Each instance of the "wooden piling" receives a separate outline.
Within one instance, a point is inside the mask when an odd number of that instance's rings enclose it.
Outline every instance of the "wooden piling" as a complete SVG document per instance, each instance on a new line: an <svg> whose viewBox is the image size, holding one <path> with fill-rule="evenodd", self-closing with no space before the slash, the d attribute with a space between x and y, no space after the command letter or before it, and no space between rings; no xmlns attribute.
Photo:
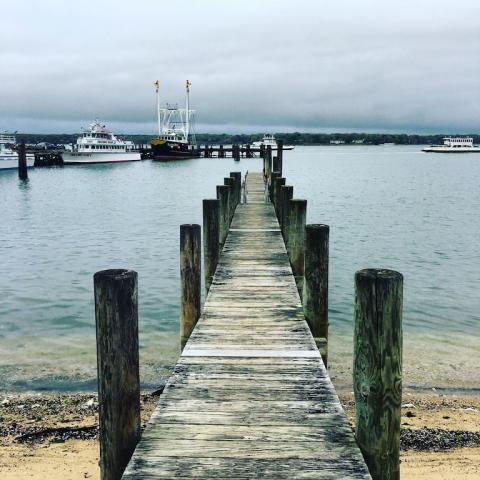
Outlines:
<svg viewBox="0 0 480 480"><path fill-rule="evenodd" d="M19 146L18 151L18 175L20 180L27 180L28 178L28 173L26 155L25 142L26 141L22 140Z"/></svg>
<svg viewBox="0 0 480 480"><path fill-rule="evenodd" d="M97 272L94 276L97 354L100 454L100 471L102 480L119 480L140 438L141 433L140 412L139 366L137 273L130 270L105 270Z"/></svg>
<svg viewBox="0 0 480 480"><path fill-rule="evenodd" d="M265 145L262 143L260 146L260 156L261 158L265 158Z"/></svg>
<svg viewBox="0 0 480 480"><path fill-rule="evenodd" d="M265 156L266 154L266 171L267 181L270 185L271 183L272 163L272 150L270 145L268 145L267 144Z"/></svg>
<svg viewBox="0 0 480 480"><path fill-rule="evenodd" d="M181 291L181 303L180 326L181 348L183 350L201 314L200 304L201 300L201 227L197 224L184 224L180 226L180 269Z"/></svg>
<svg viewBox="0 0 480 480"><path fill-rule="evenodd" d="M241 186L242 182L241 177L241 172L230 172L230 177L234 179L235 181L235 206L237 206L241 201Z"/></svg>
<svg viewBox="0 0 480 480"><path fill-rule="evenodd" d="M217 198L219 201L219 229L220 247L223 247L228 233L230 223L229 214L229 187L225 185L217 185Z"/></svg>
<svg viewBox="0 0 480 480"><path fill-rule="evenodd" d="M400 480L399 458L402 379L402 316L403 276L394 270L367 269L356 272L355 278L354 349L354 364L353 373L356 415L356 439L371 473L373 480Z"/></svg>
<svg viewBox="0 0 480 480"><path fill-rule="evenodd" d="M277 217L278 218L280 224L281 213L280 215L281 204L280 199L281 191L281 187L285 185L286 179L282 177L277 176L275 180L274 195L274 206Z"/></svg>
<svg viewBox="0 0 480 480"><path fill-rule="evenodd" d="M228 186L229 190L229 226L231 222L233 217L236 206L236 196L235 183L235 179L230 177L225 177L224 180L224 185Z"/></svg>
<svg viewBox="0 0 480 480"><path fill-rule="evenodd" d="M303 290L304 260L306 211L307 200L293 199L289 201L288 222L288 237L287 250L290 262L300 296L302 296Z"/></svg>
<svg viewBox="0 0 480 480"><path fill-rule="evenodd" d="M270 185L269 183L270 188L269 192L270 196L270 200L274 205L275 197L275 192L276 180L279 176L279 173L277 172L272 172L270 176Z"/></svg>
<svg viewBox="0 0 480 480"><path fill-rule="evenodd" d="M272 162L272 170L278 172L280 176L282 175L281 168L278 156L274 156Z"/></svg>
<svg viewBox="0 0 480 480"><path fill-rule="evenodd" d="M277 139L277 166L276 170L280 172L280 176L283 172L283 140L279 139L278 141Z"/></svg>
<svg viewBox="0 0 480 480"><path fill-rule="evenodd" d="M281 189L282 194L281 198L282 206L281 208L282 212L282 218L280 224L285 244L287 246L288 230L288 222L289 202L293 197L293 186L282 186Z"/></svg>
<svg viewBox="0 0 480 480"><path fill-rule="evenodd" d="M224 151L224 147L222 143L219 147L219 149L218 154L219 158L224 158L225 154Z"/></svg>
<svg viewBox="0 0 480 480"><path fill-rule="evenodd" d="M304 272L303 295L303 306L304 314L311 331L326 367L328 363L328 280L329 258L329 226L321 224L312 224L306 225L305 232L305 249Z"/></svg>
<svg viewBox="0 0 480 480"><path fill-rule="evenodd" d="M203 199L203 240L204 262L204 278L206 293L209 291L218 262L219 256L219 200L215 199Z"/></svg>

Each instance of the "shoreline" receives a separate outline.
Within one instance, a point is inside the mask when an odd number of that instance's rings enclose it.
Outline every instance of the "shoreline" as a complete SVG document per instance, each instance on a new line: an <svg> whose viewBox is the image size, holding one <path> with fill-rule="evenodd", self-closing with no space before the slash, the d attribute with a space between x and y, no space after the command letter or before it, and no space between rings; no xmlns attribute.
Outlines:
<svg viewBox="0 0 480 480"><path fill-rule="evenodd" d="M81 478L99 479L98 458L98 419L96 393L58 393L12 394L0 395L0 471L2 480L29 478L36 480L47 478L54 480L65 480ZM401 458L402 479L422 480L431 479L477 478L480 473L480 395L443 395L433 392L428 394L406 391L403 395L402 413ZM161 389L154 391L143 391L141 396L142 428L146 425L161 395ZM354 421L354 402L352 393L340 393L340 400L353 427Z"/></svg>

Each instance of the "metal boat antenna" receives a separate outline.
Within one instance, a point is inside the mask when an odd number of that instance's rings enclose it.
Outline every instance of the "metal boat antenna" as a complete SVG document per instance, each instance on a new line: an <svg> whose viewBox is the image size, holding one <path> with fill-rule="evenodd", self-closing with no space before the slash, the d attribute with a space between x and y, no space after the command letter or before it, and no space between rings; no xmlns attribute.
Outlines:
<svg viewBox="0 0 480 480"><path fill-rule="evenodd" d="M189 118L190 114L189 107L189 92L191 84L191 83L187 78L186 83L186 112L185 110L186 118L185 138L188 143L189 133Z"/></svg>
<svg viewBox="0 0 480 480"><path fill-rule="evenodd" d="M154 83L156 94L156 103L157 115L158 133L158 137L160 137L161 131L160 116L160 112L159 93L159 80L156 80Z"/></svg>

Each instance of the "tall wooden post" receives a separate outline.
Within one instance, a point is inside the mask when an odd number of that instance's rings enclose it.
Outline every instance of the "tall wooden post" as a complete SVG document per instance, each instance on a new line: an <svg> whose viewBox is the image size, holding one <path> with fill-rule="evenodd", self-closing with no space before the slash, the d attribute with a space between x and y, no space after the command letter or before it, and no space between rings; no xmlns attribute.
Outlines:
<svg viewBox="0 0 480 480"><path fill-rule="evenodd" d="M266 150L266 171L267 181L270 185L271 183L272 163L272 152L271 145L267 145Z"/></svg>
<svg viewBox="0 0 480 480"><path fill-rule="evenodd" d="M116 480L120 479L140 438L141 433L140 412L138 317L137 273L130 270L106 270L95 273L94 278L97 354L98 388L100 442L100 471L102 480Z"/></svg>
<svg viewBox="0 0 480 480"><path fill-rule="evenodd" d="M281 219L280 221L281 215L280 211L281 207L280 197L281 193L281 187L285 185L286 179L282 177L276 177L275 182L274 195L274 205L277 217L280 225Z"/></svg>
<svg viewBox="0 0 480 480"><path fill-rule="evenodd" d="M276 168L280 173L281 176L283 172L283 140L278 139L280 140L277 140L277 168Z"/></svg>
<svg viewBox="0 0 480 480"><path fill-rule="evenodd" d="M218 262L219 256L219 200L215 199L203 199L203 236L204 258L204 277L206 293L209 291Z"/></svg>
<svg viewBox="0 0 480 480"><path fill-rule="evenodd" d="M272 162L272 167L273 171L274 171L278 172L281 177L282 173L280 167L278 156L274 156Z"/></svg>
<svg viewBox="0 0 480 480"><path fill-rule="evenodd" d="M366 269L356 272L355 277L354 348L354 358L353 375L356 413L356 439L371 473L373 480L400 480L399 456L402 383L402 320L403 278L401 274L395 271L376 269Z"/></svg>
<svg viewBox="0 0 480 480"><path fill-rule="evenodd" d="M241 172L230 172L230 177L235 179L235 203L236 207L240 202L241 204Z"/></svg>
<svg viewBox="0 0 480 480"><path fill-rule="evenodd" d="M281 227L285 244L287 246L288 230L288 222L289 206L289 202L293 197L293 186L281 186L282 198L282 214Z"/></svg>
<svg viewBox="0 0 480 480"><path fill-rule="evenodd" d="M279 173L277 172L271 172L270 179L270 200L274 205L275 193L276 180L279 176Z"/></svg>
<svg viewBox="0 0 480 480"><path fill-rule="evenodd" d="M27 180L28 178L27 162L26 157L25 141L23 140L22 140L19 146L18 153L18 173L19 179L23 180Z"/></svg>
<svg viewBox="0 0 480 480"><path fill-rule="evenodd" d="M290 262L300 296L302 297L304 268L305 230L307 200L293 199L289 201L288 224L288 231L287 250Z"/></svg>
<svg viewBox="0 0 480 480"><path fill-rule="evenodd" d="M260 146L260 156L261 158L265 158L265 145L262 143Z"/></svg>
<svg viewBox="0 0 480 480"><path fill-rule="evenodd" d="M223 247L228 233L230 224L229 219L229 187L225 185L217 185L217 198L219 201L219 219L220 229L219 227L220 235L220 246Z"/></svg>
<svg viewBox="0 0 480 480"><path fill-rule="evenodd" d="M236 198L235 183L235 179L230 177L225 177L224 180L224 185L228 186L229 190L229 225L231 223L236 206Z"/></svg>
<svg viewBox="0 0 480 480"><path fill-rule="evenodd" d="M180 226L180 269L181 291L181 305L180 326L181 348L183 350L201 314L201 227L197 224L184 224Z"/></svg>
<svg viewBox="0 0 480 480"><path fill-rule="evenodd" d="M305 249L304 272L303 297L303 304L304 314L311 331L326 367L328 366L328 279L329 257L329 226L321 224L312 224L306 225L305 232Z"/></svg>
<svg viewBox="0 0 480 480"><path fill-rule="evenodd" d="M218 154L219 158L224 158L224 147L222 143L219 147L219 151Z"/></svg>

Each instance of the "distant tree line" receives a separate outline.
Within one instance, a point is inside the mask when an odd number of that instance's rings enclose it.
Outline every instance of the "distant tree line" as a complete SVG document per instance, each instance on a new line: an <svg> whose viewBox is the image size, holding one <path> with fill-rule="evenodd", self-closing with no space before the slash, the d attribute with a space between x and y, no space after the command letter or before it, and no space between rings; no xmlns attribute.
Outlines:
<svg viewBox="0 0 480 480"><path fill-rule="evenodd" d="M361 142L364 144L375 145L386 143L392 143L405 145L412 144L443 144L443 138L447 134L422 135L367 133L305 133L296 132L292 133L275 133L276 139L283 139L285 144L294 145L326 145L333 141L343 141L347 144L357 144ZM197 143L206 144L246 144L261 140L264 134L216 134L202 133L196 135ZM33 144L44 142L52 144L68 144L76 142L78 134L17 134L17 140L24 139L26 143ZM146 144L153 137L149 135L118 135L130 139L139 144ZM480 135L469 134L474 138L475 143L480 143ZM458 136L466 136L464 133Z"/></svg>

